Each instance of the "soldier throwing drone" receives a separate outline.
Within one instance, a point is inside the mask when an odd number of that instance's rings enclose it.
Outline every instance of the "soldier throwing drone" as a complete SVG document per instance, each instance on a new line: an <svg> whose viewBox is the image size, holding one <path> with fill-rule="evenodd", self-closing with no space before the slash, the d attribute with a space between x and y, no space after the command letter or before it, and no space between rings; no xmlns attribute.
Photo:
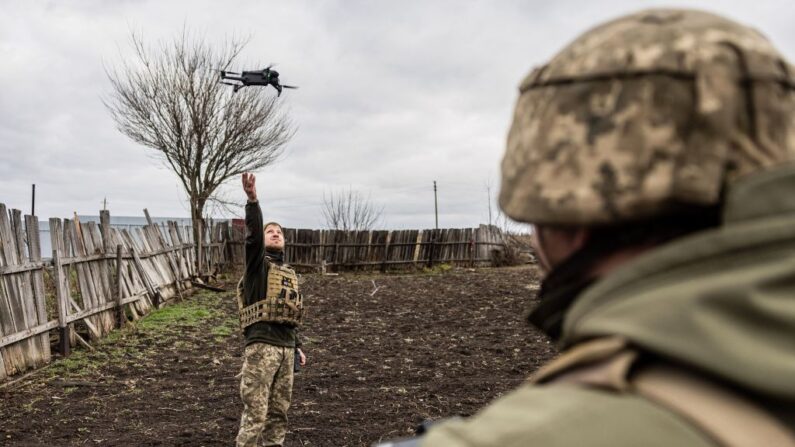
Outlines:
<svg viewBox="0 0 795 447"><path fill-rule="evenodd" d="M247 198L246 213L245 272L238 285L238 301L240 322L245 340L244 361L240 376L240 395L244 405L240 426L236 440L237 447L282 446L287 432L287 412L291 403L296 355L300 365L306 365L306 357L301 348L302 344L297 330L303 321L305 310L303 295L299 292L297 276L294 270L284 262L284 236L281 224L270 222L264 225L253 173L243 173L242 178L243 188Z"/></svg>
<svg viewBox="0 0 795 447"><path fill-rule="evenodd" d="M220 70L221 78L220 83L233 86L233 92L235 93L240 89L247 86L273 86L278 92L277 96L281 95L283 88L297 89L297 86L285 85L281 84L279 78L279 73L271 69L273 66L272 64L262 70L246 71L239 73L231 72ZM234 81L232 82L224 82L226 81Z"/></svg>

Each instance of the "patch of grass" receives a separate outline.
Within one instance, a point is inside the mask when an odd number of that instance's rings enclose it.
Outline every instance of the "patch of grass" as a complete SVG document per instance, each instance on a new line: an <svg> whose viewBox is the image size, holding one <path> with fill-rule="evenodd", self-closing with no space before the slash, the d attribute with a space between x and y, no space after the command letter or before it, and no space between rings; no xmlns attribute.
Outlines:
<svg viewBox="0 0 795 447"><path fill-rule="evenodd" d="M453 265L446 263L436 264L431 268L423 267L423 273L428 274L434 275L441 274L445 273L453 269Z"/></svg>
<svg viewBox="0 0 795 447"><path fill-rule="evenodd" d="M233 328L229 326L225 325L221 325L223 326L218 326L213 328L211 332L213 336L220 337L226 337L232 334L233 332Z"/></svg>
<svg viewBox="0 0 795 447"><path fill-rule="evenodd" d="M125 348L121 348L113 347L114 348L110 348L107 352L108 355L110 360L115 361L119 361L123 359L126 351Z"/></svg>
<svg viewBox="0 0 795 447"><path fill-rule="evenodd" d="M113 330L100 340L100 344L105 345L112 345L117 344L120 340L124 339L127 334L127 332L123 330Z"/></svg>
<svg viewBox="0 0 795 447"><path fill-rule="evenodd" d="M237 318L233 317L229 317L224 320L220 325L214 327L211 331L217 342L220 342L234 333L239 330L239 322Z"/></svg>
<svg viewBox="0 0 795 447"><path fill-rule="evenodd" d="M198 325L203 321L214 316L218 312L199 303L192 301L186 301L158 309L153 311L143 319L139 321L137 325L140 330L157 332L168 328L172 328L181 326L186 327L194 327Z"/></svg>
<svg viewBox="0 0 795 447"><path fill-rule="evenodd" d="M56 362L47 370L47 374L52 377L82 376L88 374L97 368L99 362L92 358L91 353L86 351L75 351L70 356Z"/></svg>
<svg viewBox="0 0 795 447"><path fill-rule="evenodd" d="M126 363L131 360L133 366L146 366L139 361L146 357L146 351L157 348L152 345L151 341L154 337L160 341L168 337L173 340L173 346L178 348L189 346L189 342L180 338L182 328L192 328L204 324L211 327L210 331L217 341L222 341L238 330L237 315L229 315L223 307L223 296L210 291L203 291L194 294L186 301L170 304L160 309L154 310L136 322L127 324L124 329L112 331L103 338L92 343L97 351L73 350L70 356L54 362L48 369L47 375L51 378L83 377L93 373L109 363Z"/></svg>

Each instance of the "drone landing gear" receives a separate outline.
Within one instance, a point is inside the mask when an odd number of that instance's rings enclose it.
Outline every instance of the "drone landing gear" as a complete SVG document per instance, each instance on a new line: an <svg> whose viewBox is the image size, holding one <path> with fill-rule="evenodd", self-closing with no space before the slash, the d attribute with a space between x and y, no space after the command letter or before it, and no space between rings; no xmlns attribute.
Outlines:
<svg viewBox="0 0 795 447"><path fill-rule="evenodd" d="M241 88L245 86L240 84L229 82L222 82L224 81L220 82L225 85L229 85L233 86L233 93L235 93Z"/></svg>

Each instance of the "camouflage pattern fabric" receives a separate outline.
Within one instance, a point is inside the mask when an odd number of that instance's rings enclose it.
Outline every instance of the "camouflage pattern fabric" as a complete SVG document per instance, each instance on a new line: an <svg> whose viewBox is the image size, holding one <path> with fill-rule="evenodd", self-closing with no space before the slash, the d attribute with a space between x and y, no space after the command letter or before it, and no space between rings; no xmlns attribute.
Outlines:
<svg viewBox="0 0 795 447"><path fill-rule="evenodd" d="M303 295L298 292L298 281L295 271L288 266L268 262L268 270L266 296L259 301L248 306L243 307L243 297L242 290L243 278L238 284L238 304L240 312L241 330L259 321L301 326L305 311L303 300Z"/></svg>
<svg viewBox="0 0 795 447"><path fill-rule="evenodd" d="M281 446L286 436L288 420L287 413L291 400L293 381L294 348L280 347L264 343L255 343L245 348L245 357L241 375L240 393L244 406L236 442L237 447L274 446Z"/></svg>
<svg viewBox="0 0 795 447"><path fill-rule="evenodd" d="M671 210L676 204L717 205L728 181L795 158L795 71L759 31L706 12L679 10L649 10L614 20L585 33L522 82L503 162L500 204L508 216L519 221L543 224L574 225L612 224L656 216Z"/></svg>
<svg viewBox="0 0 795 447"><path fill-rule="evenodd" d="M519 446L572 447L586 446L635 447L795 446L795 371L793 335L795 328L795 207L795 165L755 174L733 184L728 193L722 227L693 234L657 248L608 275L582 293L566 314L561 344L567 348L557 359L537 372L532 383L527 382L468 419L442 423L431 428L421 447L494 447ZM751 402L725 402L704 409L705 395L687 386L679 387L682 405L673 402L674 395L660 388L655 395L638 388L639 375L650 366L672 367L700 379L700 391L715 396L714 387ZM749 403L789 430L790 441L762 439L763 426L742 408ZM752 440L742 443L720 442L736 433ZM625 355L625 346L639 354L637 363Z"/></svg>

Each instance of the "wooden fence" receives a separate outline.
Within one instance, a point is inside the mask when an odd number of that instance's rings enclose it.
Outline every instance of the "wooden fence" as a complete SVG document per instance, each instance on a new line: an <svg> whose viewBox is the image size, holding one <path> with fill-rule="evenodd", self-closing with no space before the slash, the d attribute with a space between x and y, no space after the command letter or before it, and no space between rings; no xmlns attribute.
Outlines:
<svg viewBox="0 0 795 447"><path fill-rule="evenodd" d="M73 346L101 338L130 319L137 319L167 300L179 298L195 277L217 272L244 261L245 229L227 222L206 221L200 234L200 262L196 262L195 243L191 227L171 222L154 224L145 209L147 225L132 230L111 227L109 211L101 211L100 222L81 223L79 219L49 219L52 250L51 259L43 259L39 237L39 220L32 216L22 216L19 210L8 210L0 203L0 380L50 362L53 343L63 357L68 355ZM494 252L505 248L502 235L496 227L482 226L478 228L458 229L345 232L330 230L285 229L287 263L304 270L343 269L384 270L395 267L432 266L437 262L472 266L492 263Z"/></svg>
<svg viewBox="0 0 795 447"><path fill-rule="evenodd" d="M443 263L468 266L489 265L494 261L494 251L505 250L505 242L502 233L497 227L482 225L477 228L425 230L362 231L320 230L284 228L286 245L285 259L290 265L303 270L317 270L325 268L337 270L384 270L395 267L420 267ZM244 228L235 225L228 233L229 256L232 262L241 264L244 260Z"/></svg>
<svg viewBox="0 0 795 447"><path fill-rule="evenodd" d="M57 338L57 345L61 355L66 356L76 343L85 344L101 337L130 319L137 319L164 301L180 296L197 274L192 229L172 222L159 225L153 223L147 214L148 224L141 228L119 230L111 226L109 212L102 210L99 224L92 222L82 223L77 219L49 219L51 239L53 250L51 259L43 260L40 247L38 221L34 216L24 216L24 222L19 210L9 211L0 203L0 379L46 364L52 357L50 334ZM228 265L227 248L228 222L206 225L203 232L200 271L213 272Z"/></svg>

